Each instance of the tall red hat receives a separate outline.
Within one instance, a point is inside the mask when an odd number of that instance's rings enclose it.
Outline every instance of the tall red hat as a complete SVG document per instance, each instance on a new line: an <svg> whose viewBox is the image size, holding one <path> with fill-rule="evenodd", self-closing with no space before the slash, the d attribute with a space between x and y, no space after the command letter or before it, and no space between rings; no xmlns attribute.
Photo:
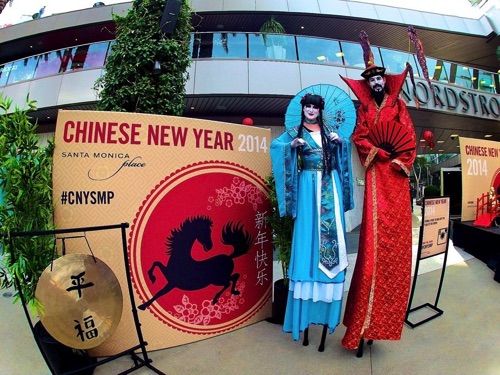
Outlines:
<svg viewBox="0 0 500 375"><path fill-rule="evenodd" d="M377 75L384 76L386 68L380 67L374 64L374 56L371 49L370 43L368 39L368 34L362 29L359 36L360 43L363 50L363 56L365 64L366 70L360 75L364 78L368 80L370 78Z"/></svg>

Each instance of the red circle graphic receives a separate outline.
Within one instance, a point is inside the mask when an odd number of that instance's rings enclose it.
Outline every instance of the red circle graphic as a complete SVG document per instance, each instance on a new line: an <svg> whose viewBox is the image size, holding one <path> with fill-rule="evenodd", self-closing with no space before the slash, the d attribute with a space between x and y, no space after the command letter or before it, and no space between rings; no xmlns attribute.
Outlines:
<svg viewBox="0 0 500 375"><path fill-rule="evenodd" d="M272 248L270 227L265 222L266 215L270 213L270 206L265 197L267 190L263 180L255 173L237 164L220 161L207 161L185 167L166 177L150 192L137 213L132 226L129 239L129 259L133 284L141 302L138 307L153 314L162 322L181 331L196 334L214 334L233 329L254 316L268 301L271 295L272 271Z"/></svg>

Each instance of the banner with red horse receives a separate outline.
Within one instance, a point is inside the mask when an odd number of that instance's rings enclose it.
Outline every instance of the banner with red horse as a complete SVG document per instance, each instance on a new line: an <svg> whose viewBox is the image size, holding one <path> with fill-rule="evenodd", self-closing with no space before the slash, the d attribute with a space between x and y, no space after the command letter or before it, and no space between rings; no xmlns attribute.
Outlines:
<svg viewBox="0 0 500 375"><path fill-rule="evenodd" d="M101 356L114 355L137 344L127 285L128 277L132 282L135 302L148 350L166 348L200 340L252 324L270 316L272 275L272 259L271 230L265 219L270 213L264 180L271 172L269 156L270 130L249 126L169 116L93 111L60 111L56 128L53 178L56 209L55 221L58 228L76 228L129 222L127 254L130 274L126 274L122 246L119 236L94 232L87 235L88 247L76 241L65 240L65 252L70 253L85 252L89 249L115 272L123 289L124 305L122 318L114 334L100 346L91 350L91 354Z"/></svg>

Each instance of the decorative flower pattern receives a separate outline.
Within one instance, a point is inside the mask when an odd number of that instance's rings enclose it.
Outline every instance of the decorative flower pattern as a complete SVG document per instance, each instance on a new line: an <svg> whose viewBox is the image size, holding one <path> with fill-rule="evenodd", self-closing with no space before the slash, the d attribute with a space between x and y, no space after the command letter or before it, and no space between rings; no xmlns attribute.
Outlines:
<svg viewBox="0 0 500 375"><path fill-rule="evenodd" d="M223 187L216 190L216 197L211 196L208 200L210 204L215 204L215 206L224 206L228 208L232 207L234 204L243 205L247 202L251 205L255 212L258 208L258 205L263 202L263 194L257 187L242 180L238 177L234 177L230 187ZM209 204L208 208L210 211L211 207Z"/></svg>
<svg viewBox="0 0 500 375"><path fill-rule="evenodd" d="M169 314L182 321L193 324L207 326L214 323L211 321L218 319L218 320L222 319L223 315L239 309L239 305L243 304L245 300L243 297L246 284L244 281L241 282L237 281L236 289L240 291L240 295L234 295L227 291L221 297L216 305L213 305L211 300L207 299L201 303L201 307L194 303L191 303L189 297L183 295L182 300L182 304L173 306L175 313L170 311Z"/></svg>

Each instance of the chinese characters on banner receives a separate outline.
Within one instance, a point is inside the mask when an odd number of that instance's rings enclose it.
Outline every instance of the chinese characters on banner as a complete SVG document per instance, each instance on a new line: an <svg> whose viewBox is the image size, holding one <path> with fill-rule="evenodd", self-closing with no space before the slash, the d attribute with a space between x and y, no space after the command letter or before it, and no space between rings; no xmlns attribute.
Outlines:
<svg viewBox="0 0 500 375"><path fill-rule="evenodd" d="M498 142L459 137L460 144L462 179L462 208L461 221L472 221L476 219L476 212L477 200L482 194L486 194L493 188L499 195L500 191L500 143Z"/></svg>
<svg viewBox="0 0 500 375"><path fill-rule="evenodd" d="M258 213L255 218L255 226L258 230L256 241L258 248L255 258L256 267L257 271L257 284L263 285L269 281L272 276L268 274L269 266L270 262L272 262L272 258L269 259L264 245L270 240L266 231L266 213Z"/></svg>
<svg viewBox="0 0 500 375"><path fill-rule="evenodd" d="M131 275L125 275L120 240L113 240L106 234L93 236L93 249L113 270L124 287L129 276L132 280L142 331L149 350L171 347L203 339L246 326L269 317L271 308L272 258L271 229L265 219L270 213L265 178L271 173L269 150L271 133L269 129L181 117L96 111L60 111L56 128L54 163L54 201L57 205L55 218L58 228L68 228L129 223L128 242L128 259ZM122 321L113 336L90 354L97 355L113 355L136 344L129 301L124 292L124 308Z"/></svg>

